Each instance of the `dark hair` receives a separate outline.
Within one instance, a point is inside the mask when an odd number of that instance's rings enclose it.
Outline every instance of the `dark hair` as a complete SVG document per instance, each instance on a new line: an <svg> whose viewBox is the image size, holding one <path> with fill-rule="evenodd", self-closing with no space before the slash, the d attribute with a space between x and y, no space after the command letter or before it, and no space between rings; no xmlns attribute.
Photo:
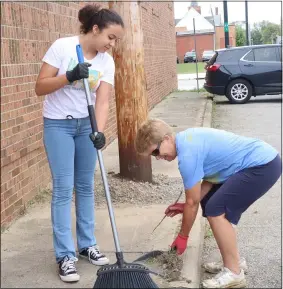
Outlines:
<svg viewBox="0 0 283 289"><path fill-rule="evenodd" d="M121 25L124 29L124 24L122 19L120 15L118 13L111 9L104 9L106 8L101 9L100 5L96 4L92 5L89 4L80 9L78 14L78 18L81 23L80 32L86 34L93 29L93 25L97 25L100 31L112 24L114 24Z"/></svg>

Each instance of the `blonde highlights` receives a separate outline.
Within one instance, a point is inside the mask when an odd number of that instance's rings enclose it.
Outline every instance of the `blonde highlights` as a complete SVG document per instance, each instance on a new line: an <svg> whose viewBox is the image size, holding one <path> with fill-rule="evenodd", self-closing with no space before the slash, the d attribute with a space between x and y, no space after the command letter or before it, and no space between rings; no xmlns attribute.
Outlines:
<svg viewBox="0 0 283 289"><path fill-rule="evenodd" d="M135 141L135 147L136 151L140 154L144 153L151 145L153 145L157 144L162 141L165 135L172 136L173 134L173 129L165 122L159 119L154 118L146 120L144 123L142 123L138 130Z"/></svg>

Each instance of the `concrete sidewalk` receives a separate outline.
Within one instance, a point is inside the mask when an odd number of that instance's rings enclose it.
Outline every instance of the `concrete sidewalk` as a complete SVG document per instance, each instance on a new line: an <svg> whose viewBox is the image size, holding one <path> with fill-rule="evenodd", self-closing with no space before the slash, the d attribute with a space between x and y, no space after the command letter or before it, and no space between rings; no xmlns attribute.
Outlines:
<svg viewBox="0 0 283 289"><path fill-rule="evenodd" d="M198 78L199 79L205 79L206 73L198 73L198 76L196 73L192 73L190 74L178 74L178 80L193 80Z"/></svg>
<svg viewBox="0 0 283 289"><path fill-rule="evenodd" d="M79 283L73 284L62 283L57 274L57 266L54 259L51 222L50 217L50 203L35 206L31 209L1 236L1 280L2 288L14 287L53 288L77 287L84 288L92 287L95 281L97 267L90 265L87 261L78 259L77 267L81 276ZM178 218L166 218L159 228L151 235L152 230L162 217L167 206L156 204L147 206L129 205L124 205L114 206L114 212L119 234L121 245L126 261L130 262L145 253L154 250L168 250L175 236L180 222ZM157 105L150 113L150 117L161 118L173 126L176 132L194 126L210 126L211 120L211 102L207 98L196 93L178 92L172 94ZM177 281L171 287L185 286L189 288L199 288L200 276L200 253L202 249L203 237L203 222L199 213L192 230L188 244L188 248L183 256L184 265L182 272L183 277L192 280L190 284ZM96 236L101 250L109 255L111 263L115 263L115 250L107 208L98 208L96 212ZM116 140L103 151L104 164L107 171L119 172L118 145ZM177 160L169 163L152 159L152 169L154 174L164 174L174 177L180 177L178 169ZM160 287L167 287L159 277L156 281ZM75 212L73 206L73 231L75 236Z"/></svg>

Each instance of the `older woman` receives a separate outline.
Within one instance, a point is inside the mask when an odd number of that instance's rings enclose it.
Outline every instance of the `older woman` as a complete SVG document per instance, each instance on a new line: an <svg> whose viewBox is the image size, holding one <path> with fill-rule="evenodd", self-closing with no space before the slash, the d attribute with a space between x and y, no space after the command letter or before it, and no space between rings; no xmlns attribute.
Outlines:
<svg viewBox="0 0 283 289"><path fill-rule="evenodd" d="M238 252L235 229L233 225L237 225L243 212L252 204L261 197L274 185L281 175L281 160L279 154L272 146L258 139L241 136L230 132L209 128L190 128L174 135L170 126L161 120L155 119L150 119L141 125L138 131L135 144L137 152L141 154L155 156L157 160L171 161L178 157L179 170L183 180L186 196L186 202L170 205L164 213L168 216L174 216L179 213L183 214L180 232L170 247L176 248L178 254L182 254L186 250L188 238L200 204L203 211L203 216L207 218L221 253L223 261L223 266L218 274L211 279L205 280L202 284L204 288L238 288L246 286L244 271L247 264L241 260ZM216 267L210 270L218 271Z"/></svg>

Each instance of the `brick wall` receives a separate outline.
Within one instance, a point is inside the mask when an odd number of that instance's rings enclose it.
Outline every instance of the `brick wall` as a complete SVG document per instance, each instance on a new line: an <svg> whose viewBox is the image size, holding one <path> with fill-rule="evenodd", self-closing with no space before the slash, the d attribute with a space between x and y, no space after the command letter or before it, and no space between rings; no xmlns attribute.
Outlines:
<svg viewBox="0 0 283 289"><path fill-rule="evenodd" d="M184 56L186 52L191 51L195 49L194 38L194 36L190 35L186 35L188 36L177 36L176 39L176 45L177 55L179 58L180 62L184 62ZM213 34L202 34L200 35L196 35L196 47L197 45L196 53L199 61L201 61L202 54L204 50L213 50L214 45Z"/></svg>
<svg viewBox="0 0 283 289"><path fill-rule="evenodd" d="M42 189L50 188L50 172L42 140L42 103L45 97L37 97L34 91L35 82L41 65L41 60L44 54L53 41L60 37L77 34L79 26L77 19L78 10L83 6L85 2L1 2L1 226L6 226L23 211L27 202ZM177 87L176 70L174 20L173 3L142 3L142 12L144 27L145 51L145 65L149 107L151 107ZM110 106L110 113L105 133L109 144L116 137L116 115L115 98L113 93Z"/></svg>
<svg viewBox="0 0 283 289"><path fill-rule="evenodd" d="M146 85L148 96L148 106L150 110L156 103L160 102L162 98L170 93L173 89L177 89L176 60L176 43L175 34L174 13L173 2L141 2L142 21L144 38L145 60Z"/></svg>
<svg viewBox="0 0 283 289"><path fill-rule="evenodd" d="M219 26L217 27L216 28L216 49L218 49L225 48L225 37L224 26ZM235 47L236 45L236 32L235 25L229 25L229 45Z"/></svg>

